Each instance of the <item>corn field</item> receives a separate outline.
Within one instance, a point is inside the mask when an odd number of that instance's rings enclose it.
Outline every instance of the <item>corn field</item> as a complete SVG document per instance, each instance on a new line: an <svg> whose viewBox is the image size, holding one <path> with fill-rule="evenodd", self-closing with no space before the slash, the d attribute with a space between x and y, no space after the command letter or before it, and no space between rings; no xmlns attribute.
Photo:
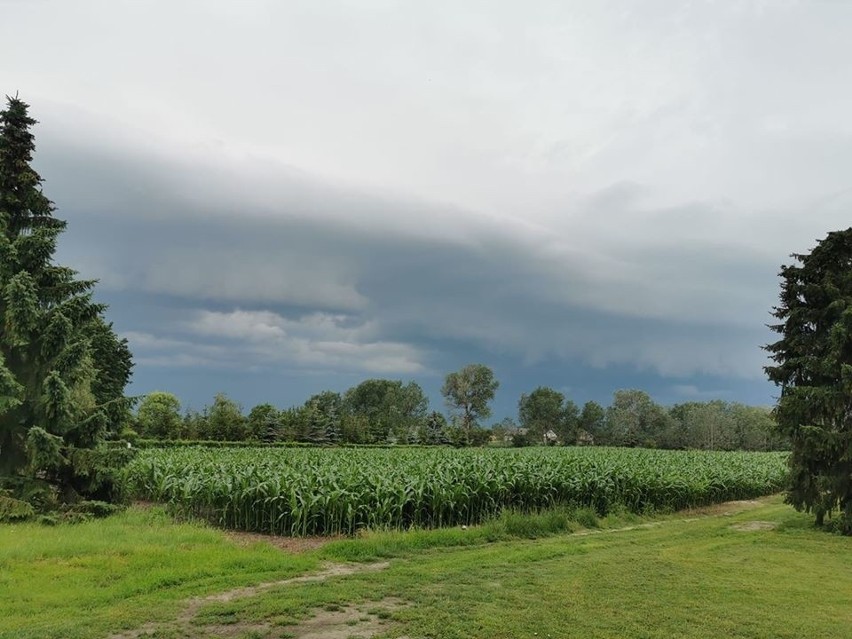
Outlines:
<svg viewBox="0 0 852 639"><path fill-rule="evenodd" d="M178 448L142 450L126 469L127 490L135 497L167 503L181 514L201 517L226 528L293 536L352 533L364 528L436 527L479 523L506 508L535 511L558 505L594 508L601 516L618 506L637 513L688 508L735 499L747 499L781 490L786 474L786 453L770 453L666 451L638 449L580 448L504 450L404 449L286 449L252 448L228 449Z"/></svg>

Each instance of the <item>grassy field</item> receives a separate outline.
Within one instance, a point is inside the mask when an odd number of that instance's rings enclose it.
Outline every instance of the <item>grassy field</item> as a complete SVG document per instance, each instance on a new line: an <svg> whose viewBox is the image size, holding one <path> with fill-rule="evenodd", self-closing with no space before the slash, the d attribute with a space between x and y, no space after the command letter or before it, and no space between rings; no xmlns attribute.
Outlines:
<svg viewBox="0 0 852 639"><path fill-rule="evenodd" d="M740 503L656 519L617 514L597 522L588 510L576 513L588 529L558 513L529 518L509 515L481 527L378 533L333 542L305 552L286 552L257 537L243 538L199 524L176 524L158 508L134 508L110 519L72 526L7 525L0 527L0 639L87 639L149 637L164 639L215 637L262 639L372 636L454 638L639 637L848 638L852 620L852 540L813 530L809 520L772 497L756 503ZM535 540L511 538L539 534L549 535Z"/></svg>

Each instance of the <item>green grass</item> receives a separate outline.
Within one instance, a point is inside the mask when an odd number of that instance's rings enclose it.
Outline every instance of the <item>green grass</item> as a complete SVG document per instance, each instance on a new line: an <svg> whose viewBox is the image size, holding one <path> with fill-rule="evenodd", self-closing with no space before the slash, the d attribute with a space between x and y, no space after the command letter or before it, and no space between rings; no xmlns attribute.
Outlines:
<svg viewBox="0 0 852 639"><path fill-rule="evenodd" d="M359 561L390 556L387 569L332 578L322 582L290 584L229 602L204 604L195 622L181 630L167 624L157 629L157 637L208 637L211 627L231 628L235 635L263 639L299 635L291 625L318 611L334 611L352 604L383 621L386 636L453 638L640 637L847 638L852 622L852 540L813 530L808 516L797 514L776 497L733 516L678 515L649 522L625 515L637 528L617 531L618 517L587 522L600 528L572 535L561 531L579 527L566 513L543 513L530 521L510 514L480 527L366 534L361 538L334 542L307 555L287 555L264 543L242 549L220 532L199 525L173 524L158 510L136 511L91 524L45 528L32 525L0 526L0 635L1 639L70 638L104 638L111 631L175 618L185 598L318 569L322 560ZM772 522L774 529L742 531L732 525L752 521ZM409 604L389 611L379 602L388 597L400 598ZM540 537L536 539L511 539L512 535Z"/></svg>
<svg viewBox="0 0 852 639"><path fill-rule="evenodd" d="M175 617L185 598L313 570L318 564L316 557L287 555L264 543L247 548L236 546L219 531L197 524L177 524L160 509L132 509L119 515L82 524L47 527L36 524L0 524L0 638L5 639L40 639L50 637L72 639L100 638L112 631Z"/></svg>

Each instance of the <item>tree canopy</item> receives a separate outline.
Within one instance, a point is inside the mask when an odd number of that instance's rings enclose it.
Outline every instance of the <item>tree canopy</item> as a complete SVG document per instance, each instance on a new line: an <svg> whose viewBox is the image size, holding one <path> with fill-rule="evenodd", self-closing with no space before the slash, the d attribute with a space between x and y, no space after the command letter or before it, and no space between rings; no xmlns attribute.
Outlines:
<svg viewBox="0 0 852 639"><path fill-rule="evenodd" d="M461 420L461 425L469 440L473 430L478 424L479 420L491 416L491 411L488 403L493 399L499 384L490 368L481 364L472 364L466 366L459 371L448 374L441 391L445 398L449 407Z"/></svg>
<svg viewBox="0 0 852 639"><path fill-rule="evenodd" d="M178 439L182 436L183 424L180 414L180 402L176 396L168 392L154 391L145 396L140 402L137 413L137 427L140 434L149 437L169 439Z"/></svg>
<svg viewBox="0 0 852 639"><path fill-rule="evenodd" d="M562 443L574 443L578 426L579 410L575 403L567 398L560 392L548 387L540 386L528 394L522 394L518 406L518 413L521 426L529 430L530 439L537 442L543 441L544 434L551 429L557 434Z"/></svg>
<svg viewBox="0 0 852 639"><path fill-rule="evenodd" d="M606 410L603 430L600 443L621 446L634 446L657 447L660 443L657 439L670 428L671 418L665 409L654 401L646 392L634 389L617 390L613 395L613 402Z"/></svg>
<svg viewBox="0 0 852 639"><path fill-rule="evenodd" d="M123 395L133 365L126 341L119 339L104 318L105 306L92 300L94 281L79 279L75 270L54 263L53 256L66 223L54 216L54 206L41 190L42 179L30 165L35 147L31 127L37 122L28 115L28 105L17 98L8 98L7 108L0 113L0 327L0 476L11 477L24 475L59 486L67 497L84 490L84 474L75 471L76 450L92 449L111 430L117 430L128 414L128 404Z"/></svg>
<svg viewBox="0 0 852 639"><path fill-rule="evenodd" d="M408 442L417 438L425 423L428 406L428 400L420 386L413 381L406 384L399 380L379 379L368 379L349 389L344 395L344 408L350 416L363 419L369 424L369 441L373 443L384 442L390 439L400 442Z"/></svg>
<svg viewBox="0 0 852 639"><path fill-rule="evenodd" d="M813 512L819 525L838 510L837 526L846 534L852 534L852 228L829 233L808 255L793 254L794 264L782 266L780 302L772 314L780 321L771 327L781 338L766 347L775 365L766 367L767 376L782 389L775 412L778 429L790 438L792 445L790 482L786 500L798 509Z"/></svg>

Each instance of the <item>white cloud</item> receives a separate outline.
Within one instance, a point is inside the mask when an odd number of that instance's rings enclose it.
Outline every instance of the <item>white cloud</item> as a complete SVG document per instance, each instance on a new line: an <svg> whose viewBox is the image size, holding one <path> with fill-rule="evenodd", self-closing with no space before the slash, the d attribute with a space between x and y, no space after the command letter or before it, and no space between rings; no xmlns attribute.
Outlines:
<svg viewBox="0 0 852 639"><path fill-rule="evenodd" d="M233 356L243 358L246 364L259 365L278 364L337 370L390 374L411 374L424 372L423 355L415 347L402 343L371 339L372 327L368 324L352 325L352 318L324 313L312 313L292 320L269 311L250 311L238 309L230 312L198 311L186 325L187 331L201 338L230 340L226 347Z"/></svg>
<svg viewBox="0 0 852 639"><path fill-rule="evenodd" d="M218 345L207 343L200 343L189 340L169 338L138 331L126 331L120 336L127 339L131 350L134 354L134 360L137 365L161 367L178 367L221 366L226 365L227 353L226 349Z"/></svg>
<svg viewBox="0 0 852 639"><path fill-rule="evenodd" d="M201 335L245 340L251 342L271 342L286 339L287 335L283 328L279 325L283 320L279 315L266 311L247 311L237 310L229 313L202 311L198 314L197 319L190 323L189 328L194 332Z"/></svg>

